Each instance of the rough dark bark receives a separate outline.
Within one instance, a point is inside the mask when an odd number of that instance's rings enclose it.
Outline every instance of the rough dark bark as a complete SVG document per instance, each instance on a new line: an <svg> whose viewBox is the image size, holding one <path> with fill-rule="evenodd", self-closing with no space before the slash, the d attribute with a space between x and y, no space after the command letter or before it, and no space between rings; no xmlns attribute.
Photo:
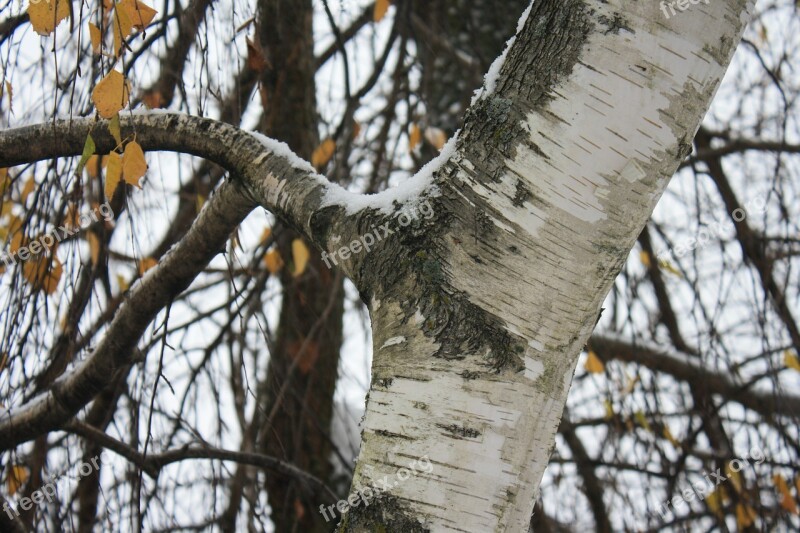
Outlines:
<svg viewBox="0 0 800 533"><path fill-rule="evenodd" d="M263 395L262 417L258 430L260 440L257 444L265 454L285 459L321 479L329 480L332 471L330 430L342 335L343 295L342 277L324 266L318 252L312 248L311 258L304 274L296 278L292 271L292 242L303 237L280 222L275 229L277 248L287 264L280 274L283 291L275 348L271 353ZM318 143L315 85L316 64L313 53L312 0L262 0L259 5L259 44L268 64L262 73L260 90L265 108L261 128L262 133L284 142L301 157L309 161ZM278 531L329 531L333 526L316 511L321 502L309 498L293 478L273 474L266 477L266 487L272 513L271 518Z"/></svg>
<svg viewBox="0 0 800 533"><path fill-rule="evenodd" d="M502 51L506 41L515 34L518 16L531 3L527 0L508 0L500 4L493 0L459 0L444 2L430 2L426 0L412 0L411 29L422 71L420 91L425 104L427 125L440 128L450 135L463 125L464 113L475 91L481 87L483 79L491 64Z"/></svg>

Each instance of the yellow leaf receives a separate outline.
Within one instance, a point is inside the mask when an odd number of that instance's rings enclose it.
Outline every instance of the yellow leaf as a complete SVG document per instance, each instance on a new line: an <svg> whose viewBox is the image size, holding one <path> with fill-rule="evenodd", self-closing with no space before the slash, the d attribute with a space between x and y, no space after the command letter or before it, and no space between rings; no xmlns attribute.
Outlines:
<svg viewBox="0 0 800 533"><path fill-rule="evenodd" d="M757 517L756 511L747 504L739 503L736 507L736 518L737 524L740 530L750 527L754 522Z"/></svg>
<svg viewBox="0 0 800 533"><path fill-rule="evenodd" d="M92 232L87 232L86 236L90 249L90 254L92 266L98 264L100 249L100 242L96 234Z"/></svg>
<svg viewBox="0 0 800 533"><path fill-rule="evenodd" d="M43 36L47 36L53 32L58 24L70 15L70 5L69 0L41 0L37 2L29 2L27 12L30 18L31 24L35 32Z"/></svg>
<svg viewBox="0 0 800 533"><path fill-rule="evenodd" d="M647 431L652 431L649 423L643 411L639 410L634 413L634 417L637 423Z"/></svg>
<svg viewBox="0 0 800 533"><path fill-rule="evenodd" d="M280 271L284 264L283 260L280 255L277 249L273 248L265 254L264 259L263 259L266 267L271 274L275 274Z"/></svg>
<svg viewBox="0 0 800 533"><path fill-rule="evenodd" d="M384 18L387 12L390 5L390 0L377 0L374 7L373 18L375 22L378 22Z"/></svg>
<svg viewBox="0 0 800 533"><path fill-rule="evenodd" d="M589 349L588 356L584 366L588 373L604 373L604 365L603 363L593 350Z"/></svg>
<svg viewBox="0 0 800 533"><path fill-rule="evenodd" d="M164 106L164 99L160 91L154 90L145 92L142 96L142 100L145 104L148 109L160 108Z"/></svg>
<svg viewBox="0 0 800 533"><path fill-rule="evenodd" d="M681 447L680 443L674 436L671 432L668 426L665 425L663 428L663 435L675 448L679 448Z"/></svg>
<svg viewBox="0 0 800 533"><path fill-rule="evenodd" d="M149 257L141 259L138 263L138 272L141 277L146 272L156 266L158 262L155 258Z"/></svg>
<svg viewBox="0 0 800 533"><path fill-rule="evenodd" d="M790 513L799 514L797 505L792 495L788 485L784 477L780 474L774 474L773 479L774 483L781 497L780 502L781 507Z"/></svg>
<svg viewBox="0 0 800 533"><path fill-rule="evenodd" d="M105 192L106 198L110 201L112 198L121 178L122 166L122 158L117 152L111 152L108 156L108 160L106 172L105 187Z"/></svg>
<svg viewBox="0 0 800 533"><path fill-rule="evenodd" d="M90 39L92 46L93 51L95 54L100 53L101 49L101 45L102 37L100 28L90 22L88 24Z"/></svg>
<svg viewBox="0 0 800 533"><path fill-rule="evenodd" d="M314 151L312 155L312 165L316 168L321 168L327 164L333 156L336 147L334 139L328 138L323 141Z"/></svg>
<svg viewBox="0 0 800 533"><path fill-rule="evenodd" d="M115 140L117 144L116 148L122 144L121 131L120 117L118 111L111 119L109 122L108 127L110 133Z"/></svg>
<svg viewBox="0 0 800 533"><path fill-rule="evenodd" d="M122 159L122 175L125 182L131 185L141 188L139 182L146 172L148 168L142 148L137 142L131 141L126 145Z"/></svg>
<svg viewBox="0 0 800 533"><path fill-rule="evenodd" d="M129 283L128 282L124 276L120 274L115 274L116 280L121 292L125 292L129 287Z"/></svg>
<svg viewBox="0 0 800 533"><path fill-rule="evenodd" d="M112 27L114 42L114 56L117 57L120 53L121 49L126 46L125 41L132 31L133 27L133 24L126 10L122 8L121 9L117 3L117 6L112 17Z"/></svg>
<svg viewBox="0 0 800 533"><path fill-rule="evenodd" d="M20 203L24 204L29 196L35 189L36 184L34 176L31 176L26 182L20 194Z"/></svg>
<svg viewBox="0 0 800 533"><path fill-rule="evenodd" d="M95 142L90 134L88 134L85 142L81 158L76 169L76 176L80 176L81 173L85 167L91 157L95 154L96 148Z"/></svg>
<svg viewBox="0 0 800 533"><path fill-rule="evenodd" d="M664 259L660 259L658 263L660 269L664 270L680 278L683 277L681 272L673 265L668 261Z"/></svg>
<svg viewBox="0 0 800 533"><path fill-rule="evenodd" d="M108 119L112 118L116 114L127 105L130 94L130 85L119 71L115 70L111 70L97 85L92 94L92 99L101 117Z"/></svg>
<svg viewBox="0 0 800 533"><path fill-rule="evenodd" d="M652 265L651 258L650 254L646 251L641 251L639 255L640 260L644 267L649 269Z"/></svg>
<svg viewBox="0 0 800 533"><path fill-rule="evenodd" d="M10 81L6 80L5 83L5 92L0 85L0 98L7 93L9 102L9 109L13 109L13 89Z"/></svg>
<svg viewBox="0 0 800 533"><path fill-rule="evenodd" d="M310 257L310 253L308 248L303 241L304 240L298 238L293 240L292 245L292 251L294 266L293 276L300 276L305 270Z"/></svg>
<svg viewBox="0 0 800 533"><path fill-rule="evenodd" d="M12 183L11 179L8 175L8 168L0 168L0 197L5 195L9 189Z"/></svg>
<svg viewBox="0 0 800 533"><path fill-rule="evenodd" d="M426 140L433 146L438 150L441 151L447 141L447 137L444 131L439 128L433 127L429 127L425 129L424 135Z"/></svg>
<svg viewBox="0 0 800 533"><path fill-rule="evenodd" d="M85 168L89 176L94 179L98 178L100 174L100 169L105 167L108 161L108 157L106 156L91 155L87 160Z"/></svg>
<svg viewBox="0 0 800 533"><path fill-rule="evenodd" d="M614 412L612 402L608 399L607 398L604 402L605 412L605 420L609 420L613 418L615 413Z"/></svg>
<svg viewBox="0 0 800 533"><path fill-rule="evenodd" d="M420 127L416 124L412 124L411 129L409 135L409 151L413 151L420 143L422 137Z"/></svg>
<svg viewBox="0 0 800 533"><path fill-rule="evenodd" d="M124 11L131 22L133 28L141 31L150 24L157 13L158 12L145 4L136 0L123 0L117 4L117 9Z"/></svg>
<svg viewBox="0 0 800 533"><path fill-rule="evenodd" d="M790 350L786 350L783 352L784 358L784 363L786 367L791 368L800 372L800 359Z"/></svg>
<svg viewBox="0 0 800 533"><path fill-rule="evenodd" d="M737 493L742 493L743 486L742 477L740 472L733 470L731 466L732 461L727 463L725 468L725 472L731 484Z"/></svg>
<svg viewBox="0 0 800 533"><path fill-rule="evenodd" d="M196 198L196 213L199 213L207 200L205 196L197 193Z"/></svg>
<svg viewBox="0 0 800 533"><path fill-rule="evenodd" d="M56 290L63 273L63 266L57 257L40 257L23 263L23 276L32 286L36 291L43 291L49 295L53 294Z"/></svg>
<svg viewBox="0 0 800 533"><path fill-rule="evenodd" d="M28 469L22 465L12 465L8 472L6 482L9 496L13 496L27 481L29 477Z"/></svg>
<svg viewBox="0 0 800 533"><path fill-rule="evenodd" d="M707 496L706 502L710 510L716 515L721 516L722 514L722 506L727 497L723 487L719 487Z"/></svg>
<svg viewBox="0 0 800 533"><path fill-rule="evenodd" d="M11 236L9 251L12 253L16 253L27 239L25 238L23 229L24 225L23 220L12 214L9 217L9 222L7 234Z"/></svg>

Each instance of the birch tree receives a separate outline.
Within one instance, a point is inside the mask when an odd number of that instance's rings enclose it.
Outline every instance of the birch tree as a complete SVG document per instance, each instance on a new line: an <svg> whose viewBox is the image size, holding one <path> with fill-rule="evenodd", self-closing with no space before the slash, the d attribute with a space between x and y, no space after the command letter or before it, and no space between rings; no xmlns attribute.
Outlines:
<svg viewBox="0 0 800 533"><path fill-rule="evenodd" d="M119 114L121 139L134 139L147 152L165 151L192 154L221 166L232 175L214 191L180 241L127 291L102 338L81 363L9 409L0 422L0 443L8 450L50 431L69 427L87 433L73 418L137 361L139 340L155 318L183 292L225 245L236 228L256 206L270 211L319 249L352 280L369 308L373 331L373 373L353 491L376 484L414 461L429 460L435 474L392 485L367 505L352 506L340 528L345 531L367 530L379 523L398 530L523 530L528 526L539 483L548 462L578 356L598 320L602 302L674 171L690 150L694 135L744 30L753 4L733 1L698 4L682 16L665 17L660 7L589 1L553 2L538 0L521 16L516 36L490 70L464 119L464 126L434 161L400 187L369 196L355 196L330 181L280 143L224 123L185 114L157 113ZM0 136L0 167L82 155L91 136L95 154L106 154L120 147L111 121L74 117L5 131ZM162 457L145 464L152 470L168 459Z"/></svg>

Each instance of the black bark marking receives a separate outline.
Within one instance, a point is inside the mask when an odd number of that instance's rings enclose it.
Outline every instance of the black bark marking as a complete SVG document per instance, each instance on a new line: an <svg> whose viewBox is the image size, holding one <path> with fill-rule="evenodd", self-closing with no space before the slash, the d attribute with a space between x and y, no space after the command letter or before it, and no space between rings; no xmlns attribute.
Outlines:
<svg viewBox="0 0 800 533"><path fill-rule="evenodd" d="M532 194L530 190L526 187L522 180L517 179L515 186L515 195L512 200L512 204L517 207L522 207L523 204L532 198Z"/></svg>
<svg viewBox="0 0 800 533"><path fill-rule="evenodd" d="M406 435L400 434L385 430L376 430L373 432L377 435L384 437L395 439L411 440L411 441L415 440L415 439Z"/></svg>
<svg viewBox="0 0 800 533"><path fill-rule="evenodd" d="M440 424L435 425L447 432L448 436L459 439L470 438L476 438L481 436L481 432L475 429L457 425L457 424L446 425Z"/></svg>

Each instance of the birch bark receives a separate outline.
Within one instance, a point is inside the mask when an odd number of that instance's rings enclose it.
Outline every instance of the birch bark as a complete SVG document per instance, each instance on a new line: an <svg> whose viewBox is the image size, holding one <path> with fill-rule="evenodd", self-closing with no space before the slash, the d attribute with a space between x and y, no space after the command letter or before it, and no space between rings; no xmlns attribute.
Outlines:
<svg viewBox="0 0 800 533"><path fill-rule="evenodd" d="M745 27L753 3L741 1L702 2L667 19L656 2L538 1L534 5L507 54L490 70L486 88L470 110L454 154L433 176L439 194L430 198L436 214L433 220L403 233L353 270L369 303L374 333L373 375L353 489L377 486L383 489L369 504L352 507L341 524L341 531L370 531L379 523L391 530L526 531L541 478L548 461L578 356L596 322L599 307L669 179L685 154ZM401 479L409 466L425 457L433 470Z"/></svg>

